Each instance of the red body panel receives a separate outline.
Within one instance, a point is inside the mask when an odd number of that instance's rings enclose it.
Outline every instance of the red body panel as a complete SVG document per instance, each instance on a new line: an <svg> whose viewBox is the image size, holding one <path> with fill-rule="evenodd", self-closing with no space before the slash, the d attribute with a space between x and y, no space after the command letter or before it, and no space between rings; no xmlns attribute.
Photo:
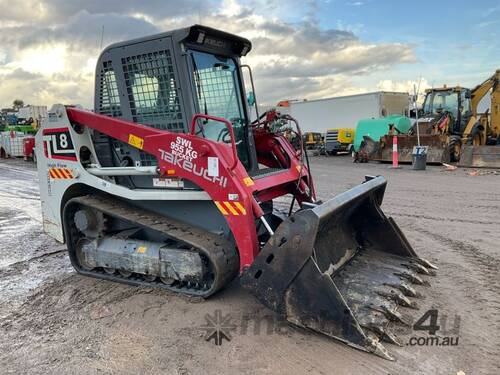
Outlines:
<svg viewBox="0 0 500 375"><path fill-rule="evenodd" d="M233 141L231 146L226 144L205 139L191 134L173 133L122 120L101 115L75 108L66 108L70 121L96 130L135 147L157 158L160 175L174 176L191 181L207 192L226 219L236 242L240 258L240 270L250 265L259 251L256 227L256 220L264 214L255 197L261 201L269 200L277 196L296 192L296 197L299 202L307 199L307 194L299 191L310 184L308 171L296 156L296 152L285 138L268 133L263 133L256 137L256 147L260 162L271 167L278 167L265 159L271 148L280 152L279 158L288 159L288 168L278 173L252 180L241 163L236 157L236 149ZM218 176L209 176L208 157L218 159ZM198 116L224 122L228 127L233 140L231 124L226 120L198 114L193 120L193 125ZM294 189L298 184L300 189Z"/></svg>
<svg viewBox="0 0 500 375"><path fill-rule="evenodd" d="M25 158L32 157L33 157L34 150L35 144L35 139L34 137L24 138L23 149L23 155Z"/></svg>

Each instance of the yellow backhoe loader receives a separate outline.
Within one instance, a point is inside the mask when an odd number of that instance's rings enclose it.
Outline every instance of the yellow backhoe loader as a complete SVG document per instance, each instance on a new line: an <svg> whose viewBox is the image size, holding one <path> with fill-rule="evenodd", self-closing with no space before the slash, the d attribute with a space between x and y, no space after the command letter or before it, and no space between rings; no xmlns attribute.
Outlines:
<svg viewBox="0 0 500 375"><path fill-rule="evenodd" d="M481 167L500 168L500 68L490 77L471 91L471 105L472 115L463 133L462 140L462 146L460 156L459 166L472 167ZM483 113L478 113L478 107L480 102L489 92L490 98L490 109Z"/></svg>
<svg viewBox="0 0 500 375"><path fill-rule="evenodd" d="M419 112L418 127L420 139L420 145L428 147L427 154L427 163L441 163L458 162L459 166L468 167L481 167L500 168L500 70L497 70L493 75L472 90L458 86L427 89L423 107ZM387 129L387 134L378 139L364 138L362 150L368 155L368 159L388 162L392 161L392 151L393 137L398 136L398 157L400 162L411 162L413 148L418 144L417 137L417 124L414 124L407 134L400 134L397 129L391 128ZM479 104L489 92L491 99L490 109L481 114L478 109Z"/></svg>

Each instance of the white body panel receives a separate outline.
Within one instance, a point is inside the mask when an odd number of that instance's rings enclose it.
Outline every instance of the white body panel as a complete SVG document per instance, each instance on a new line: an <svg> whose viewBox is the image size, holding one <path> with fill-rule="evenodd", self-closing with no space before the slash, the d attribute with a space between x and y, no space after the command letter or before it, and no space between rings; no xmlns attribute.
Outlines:
<svg viewBox="0 0 500 375"><path fill-rule="evenodd" d="M54 105L49 112L49 116L42 121L42 126L36 137L36 148L37 164L40 187L40 196L42 208L43 226L46 232L60 242L64 241L63 231L61 219L63 197L65 193L72 185L83 184L110 194L132 200L212 200L206 192L194 190L171 190L131 189L115 184L112 177L93 175L83 168L79 161L78 152L82 146L87 146L94 156L95 152L91 139L89 129L85 128L82 134L77 134L71 126L64 105ZM45 156L43 141L47 142L48 137L43 135L45 129L67 128L70 134L76 154L77 161L67 160L60 160ZM55 179L50 176L49 168L66 169L70 170L73 178ZM96 158L92 161L96 167L100 167Z"/></svg>
<svg viewBox="0 0 500 375"><path fill-rule="evenodd" d="M404 114L408 107L409 97L408 93L382 92L374 92L363 94L314 100L298 101L291 101L289 107L277 107L280 112L288 113L297 120L301 128L302 132L317 132L325 134L327 129L336 128L355 128L359 119L372 117L377 118L392 114Z"/></svg>

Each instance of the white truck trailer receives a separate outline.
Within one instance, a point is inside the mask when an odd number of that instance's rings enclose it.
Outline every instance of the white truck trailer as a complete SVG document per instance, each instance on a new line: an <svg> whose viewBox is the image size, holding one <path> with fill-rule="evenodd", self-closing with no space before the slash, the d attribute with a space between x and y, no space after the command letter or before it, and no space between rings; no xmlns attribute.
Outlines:
<svg viewBox="0 0 500 375"><path fill-rule="evenodd" d="M303 132L317 132L325 134L329 128L356 128L357 121L363 118L375 118L384 117L393 114L407 115L409 103L409 94L401 92L388 92L381 91L354 95L312 100L288 101L279 102L278 109L281 113L288 113L298 121Z"/></svg>

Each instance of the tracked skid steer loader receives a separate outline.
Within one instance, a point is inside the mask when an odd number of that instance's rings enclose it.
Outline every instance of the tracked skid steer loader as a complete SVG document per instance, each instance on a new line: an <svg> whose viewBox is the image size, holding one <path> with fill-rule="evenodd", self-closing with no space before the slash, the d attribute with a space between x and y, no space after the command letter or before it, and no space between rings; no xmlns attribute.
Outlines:
<svg viewBox="0 0 500 375"><path fill-rule="evenodd" d="M397 344L394 327L411 323L411 312L418 309L418 301L435 266L417 256L399 227L380 210L387 181L381 176L369 176L358 186L324 202L317 200L304 146L293 147L282 129L294 129L299 140L303 139L299 125L290 116L269 112L250 122L242 69L250 69L239 60L251 50L251 43L246 39L204 26L195 26L108 46L97 61L94 113L75 106L54 105L37 136L37 152L44 230L59 241L66 243L73 266L81 274L106 280L161 288L189 295L208 297L227 285L239 274L242 286L265 305L291 322L343 341L357 348L391 359L381 340ZM273 206L273 200L285 196L291 197L290 213L282 213Z"/></svg>

